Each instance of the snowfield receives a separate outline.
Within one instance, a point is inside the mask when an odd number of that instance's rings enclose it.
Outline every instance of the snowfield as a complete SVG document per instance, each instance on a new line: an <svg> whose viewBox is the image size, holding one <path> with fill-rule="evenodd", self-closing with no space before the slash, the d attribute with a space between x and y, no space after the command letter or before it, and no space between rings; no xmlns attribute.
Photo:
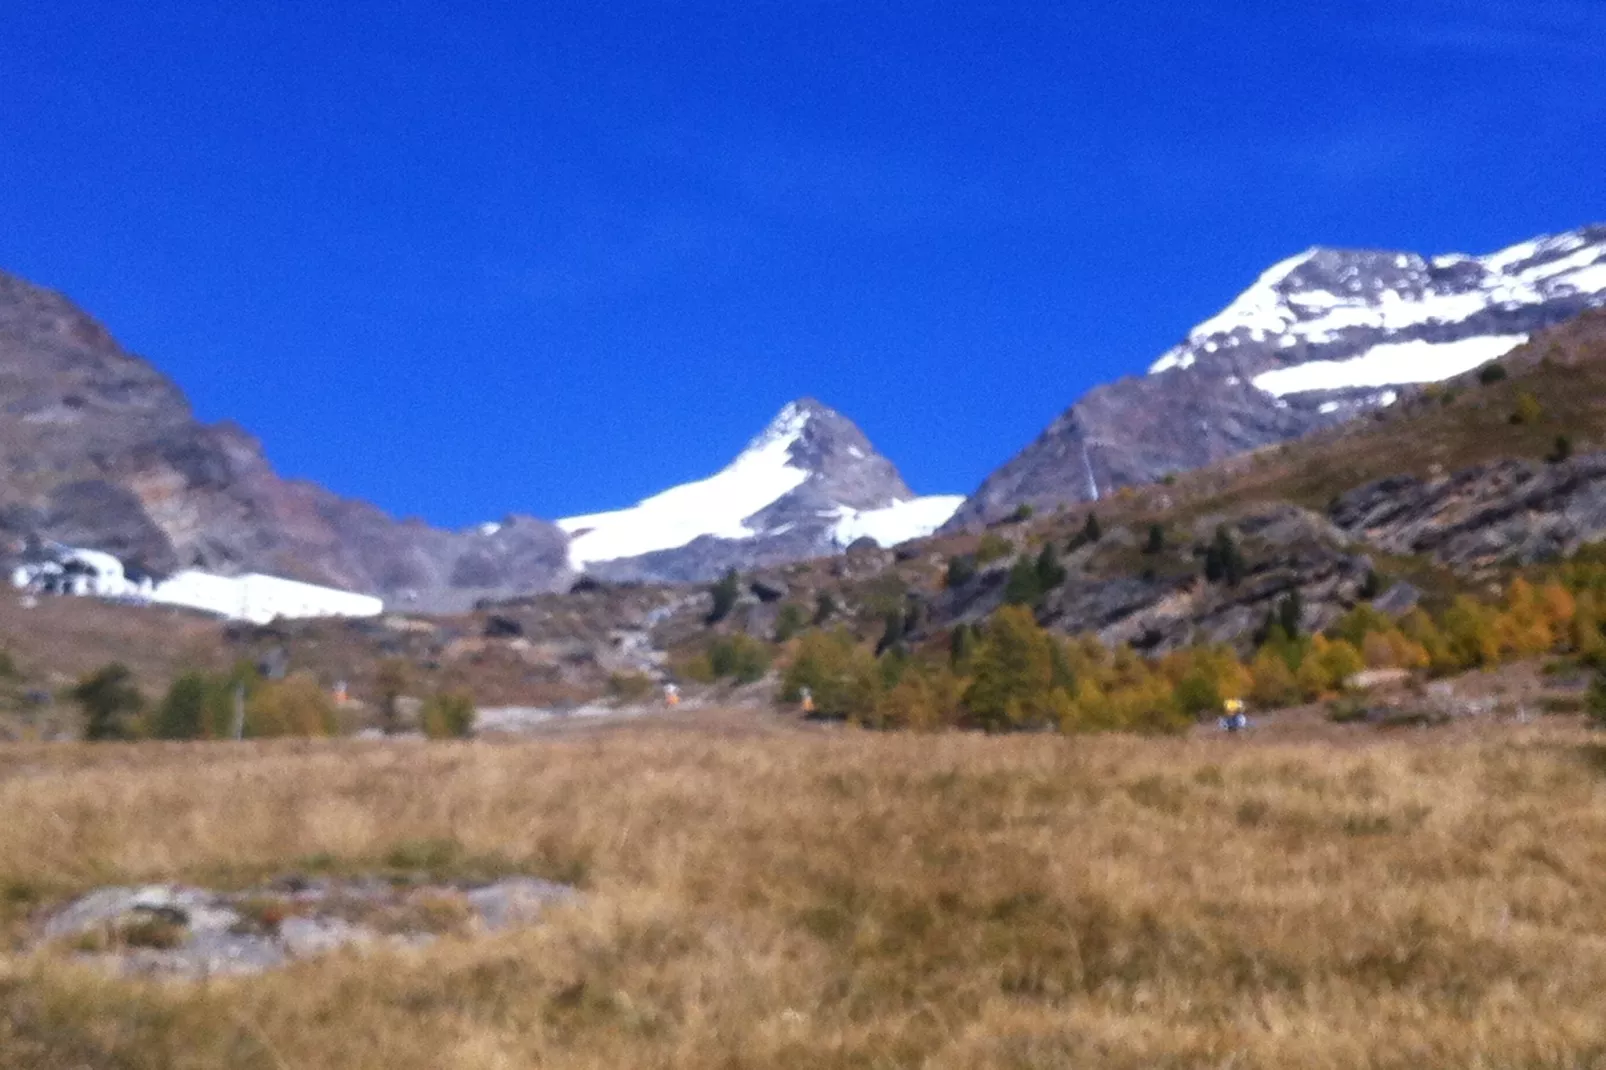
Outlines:
<svg viewBox="0 0 1606 1070"><path fill-rule="evenodd" d="M1343 361L1315 361L1267 372L1253 378L1252 383L1257 388L1278 397L1312 391L1384 386L1442 381L1503 356L1527 340L1527 335L1473 337L1456 342L1437 344L1421 341L1384 344L1372 347L1360 356Z"/></svg>
<svg viewBox="0 0 1606 1070"><path fill-rule="evenodd" d="M839 545L846 546L863 537L869 537L884 548L932 534L951 518L965 500L964 496L934 495L896 503L881 509L858 511L842 507L842 518L835 527L833 537Z"/></svg>
<svg viewBox="0 0 1606 1070"><path fill-rule="evenodd" d="M744 521L807 481L809 473L792 465L790 452L807 423L808 415L789 404L771 425L726 468L706 479L676 486L625 509L562 519L556 524L571 536L570 561L577 570L590 562L613 560L683 546L703 535L729 539L750 538L757 534Z"/></svg>

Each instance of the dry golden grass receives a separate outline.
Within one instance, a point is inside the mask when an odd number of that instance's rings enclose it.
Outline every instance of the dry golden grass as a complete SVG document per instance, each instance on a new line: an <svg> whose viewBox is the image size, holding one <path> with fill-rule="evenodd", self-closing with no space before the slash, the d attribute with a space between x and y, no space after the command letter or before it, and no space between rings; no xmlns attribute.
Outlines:
<svg viewBox="0 0 1606 1070"><path fill-rule="evenodd" d="M53 951L0 957L0 1064L6 1067L456 1070L469 1068L1072 1067L1567 1067L1606 1064L1606 750L1582 732L1543 726L1476 743L1390 742L1339 750L1313 745L1239 745L1239 741L881 736L852 732L733 739L646 730L516 745L360 743L13 748L0 752L0 890L14 935L25 907L100 883L179 879L235 883L301 868L517 869L580 880L586 901L521 934L446 940L426 950L340 955L258 978L200 985L112 980Z"/></svg>

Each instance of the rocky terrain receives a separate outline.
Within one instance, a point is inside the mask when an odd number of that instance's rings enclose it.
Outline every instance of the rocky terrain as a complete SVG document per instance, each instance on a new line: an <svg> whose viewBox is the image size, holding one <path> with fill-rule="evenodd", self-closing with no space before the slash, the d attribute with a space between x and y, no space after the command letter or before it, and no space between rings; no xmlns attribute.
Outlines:
<svg viewBox="0 0 1606 1070"><path fill-rule="evenodd" d="M192 566L228 573L256 570L383 596L393 604L439 609L463 607L480 597L549 589L567 582L566 538L550 524L523 516L465 531L445 531L394 519L367 503L341 498L315 485L276 476L255 439L236 426L198 424L180 390L147 363L121 349L104 328L63 297L0 272L0 401L7 417L0 426L0 532L15 542L34 536L106 550L160 572Z"/></svg>
<svg viewBox="0 0 1606 1070"><path fill-rule="evenodd" d="M1154 363L1149 374L1095 388L1065 411L1040 437L988 478L954 515L953 528L999 519L1024 503L1042 508L1103 498L1119 487L1141 484L1327 427L1396 401L1398 385L1444 380L1510 351L1534 334L1606 303L1606 227L1598 226L1524 243L1485 257L1419 255L1411 253L1317 248L1275 266L1219 314Z"/></svg>
<svg viewBox="0 0 1606 1070"><path fill-rule="evenodd" d="M1527 565L1571 555L1585 545L1606 539L1606 454L1596 453L1550 464L1514 459L1477 466L1434 479L1401 476L1375 482L1341 497L1331 509L1335 523L1382 550L1399 555L1422 555L1468 573L1480 573L1497 566Z"/></svg>
<svg viewBox="0 0 1606 1070"><path fill-rule="evenodd" d="M443 935L502 930L535 922L545 908L577 898L572 888L536 878L510 877L478 882L437 883L390 874L390 879L375 877L354 879L290 876L264 886L233 892L169 885L101 888L63 906L38 925L36 944L64 946L83 959L126 974L155 975L195 980L253 974L345 948L383 945L420 947Z"/></svg>

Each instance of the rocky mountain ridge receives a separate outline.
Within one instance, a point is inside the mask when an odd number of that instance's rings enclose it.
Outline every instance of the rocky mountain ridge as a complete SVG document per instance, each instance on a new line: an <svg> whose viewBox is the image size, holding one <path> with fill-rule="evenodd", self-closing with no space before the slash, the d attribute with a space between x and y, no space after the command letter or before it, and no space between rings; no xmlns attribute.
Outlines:
<svg viewBox="0 0 1606 1070"><path fill-rule="evenodd" d="M1606 225L1524 242L1485 257L1316 248L1276 265L1218 315L1204 322L1151 366L1150 373L1095 388L1065 411L1035 441L985 480L949 522L952 529L995 520L1024 504L1042 508L1098 499L1121 486L1141 484L1266 445L1293 439L1395 401L1398 385L1440 381L1507 353L1537 332L1606 303Z"/></svg>
<svg viewBox="0 0 1606 1070"><path fill-rule="evenodd" d="M568 583L567 540L554 526L532 518L514 517L501 524L453 532L392 518L369 504L339 497L312 483L282 479L272 470L257 441L235 425L197 423L181 391L147 362L124 351L103 327L63 296L0 272L0 399L6 418L0 429L0 534L15 545L32 536L103 549L158 571L197 567L228 573L256 570L382 596L391 603L437 609L460 608L481 597L550 589Z"/></svg>

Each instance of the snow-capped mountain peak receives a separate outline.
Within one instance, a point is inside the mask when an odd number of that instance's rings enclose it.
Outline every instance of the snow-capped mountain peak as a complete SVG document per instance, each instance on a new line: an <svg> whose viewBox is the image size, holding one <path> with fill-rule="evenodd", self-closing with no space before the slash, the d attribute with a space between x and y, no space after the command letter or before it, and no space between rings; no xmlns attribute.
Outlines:
<svg viewBox="0 0 1606 1070"><path fill-rule="evenodd" d="M829 552L864 535L886 545L927 534L945 522L962 500L956 496L917 498L853 423L820 402L807 398L788 403L730 464L708 478L675 486L627 508L561 519L557 525L571 536L570 557L573 566L617 578L702 579L728 567L795 559Z"/></svg>
<svg viewBox="0 0 1606 1070"><path fill-rule="evenodd" d="M1223 311L1191 330L1187 339L1150 366L1151 374L1193 367L1204 357L1230 358L1231 371L1276 396L1438 381L1500 356L1527 340L1532 331L1606 300L1606 227L1594 227L1529 241L1480 257L1452 254L1429 258L1406 252L1312 248L1269 269Z"/></svg>
<svg viewBox="0 0 1606 1070"><path fill-rule="evenodd" d="M1148 375L1097 387L1071 406L1033 442L986 480L949 521L955 527L1002 517L1023 503L1046 509L1065 502L1095 500L1112 488L1141 483L1328 427L1399 399L1399 386L1445 380L1505 354L1541 331L1606 303L1606 225L1529 240L1483 256L1312 247L1265 270L1251 286L1152 364Z"/></svg>

